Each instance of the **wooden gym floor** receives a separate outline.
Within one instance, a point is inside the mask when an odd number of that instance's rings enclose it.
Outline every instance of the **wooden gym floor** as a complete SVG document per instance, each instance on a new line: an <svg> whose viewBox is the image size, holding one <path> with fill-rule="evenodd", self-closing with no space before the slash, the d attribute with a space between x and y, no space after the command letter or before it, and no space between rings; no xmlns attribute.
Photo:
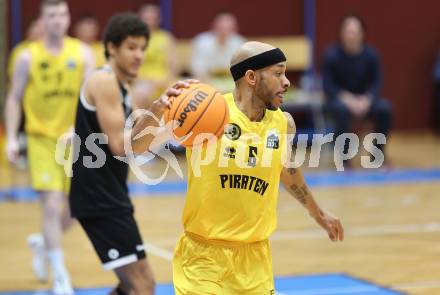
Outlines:
<svg viewBox="0 0 440 295"><path fill-rule="evenodd" d="M346 240L342 243L331 243L325 235L309 217L299 204L284 191L279 194L278 229L272 236L273 263L275 275L280 276L325 273L343 273L410 294L440 294L440 192L440 156L440 139L430 134L396 134L389 140L388 153L394 170L378 172L379 180L369 174L371 182L345 182L341 185L312 185L312 190L320 204L341 217L346 230ZM40 230L40 212L38 202L17 202L3 199L0 203L0 291L48 289L48 285L38 283L33 276L30 265L31 256L26 244L27 234ZM134 198L137 219L145 242L150 253L149 258L158 282L170 283L172 279L171 265L170 261L174 245L182 230L180 221L184 200L184 193L173 193L155 194L151 196ZM65 236L63 243L67 262L75 287L94 287L111 286L116 282L112 273L103 271L91 246L77 223ZM17 187L27 186L27 173L15 172L3 162L0 171L0 186L4 191L12 186ZM333 169L329 166L318 169L305 169L307 175L320 175L320 171ZM363 176L361 169L342 174L344 179L350 179L351 175ZM406 171L409 176L401 178L400 171ZM176 182L176 175L171 175L169 181ZM387 179L387 173L393 174L390 181L380 179ZM435 177L425 176L426 170ZM420 170L425 177L420 177Z"/></svg>

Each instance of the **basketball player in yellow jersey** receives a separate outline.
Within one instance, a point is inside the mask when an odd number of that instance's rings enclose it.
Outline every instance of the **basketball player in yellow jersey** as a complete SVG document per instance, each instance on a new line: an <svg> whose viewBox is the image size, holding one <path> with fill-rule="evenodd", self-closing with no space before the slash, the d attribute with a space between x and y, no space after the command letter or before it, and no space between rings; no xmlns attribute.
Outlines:
<svg viewBox="0 0 440 295"><path fill-rule="evenodd" d="M138 15L147 25L150 31L150 39L147 50L145 52L144 61L139 71L139 77L133 88L133 98L137 101L145 101L147 105L162 94L162 93L176 77L178 72L174 40L173 36L168 32L160 28L161 17L160 14L160 6L150 3L142 6L139 10ZM149 100L144 100L146 96Z"/></svg>
<svg viewBox="0 0 440 295"><path fill-rule="evenodd" d="M90 49L78 40L67 37L66 33L70 22L69 10L65 0L43 0L41 6L41 17L45 30L45 35L43 40L33 43L19 55L12 80L12 84L6 102L5 111L7 138L7 156L11 162L16 162L18 151L17 133L21 117L21 107L23 106L26 119L25 130L28 141L28 156L32 186L40 195L43 213L42 232L43 239L40 234L32 235L28 240L34 255L33 264L34 272L40 280L45 281L48 277L48 265L52 270L53 293L58 294L69 294L73 293L68 273L65 267L61 243L62 231L68 226L70 219L66 206L67 202L65 197L67 178L62 166L58 165L55 160L56 143L59 137L64 133L72 129L74 121L79 89L84 76L94 67L94 60Z"/></svg>
<svg viewBox="0 0 440 295"><path fill-rule="evenodd" d="M316 221L328 234L332 241L343 240L343 229L339 219L319 207L307 186L299 169L286 168L283 161L291 159L287 155L287 133L295 134L295 124L291 116L279 110L283 96L290 84L285 75L286 66L285 57L282 51L267 44L256 42L247 42L238 50L231 62L231 72L236 83L234 92L225 96L230 111L230 122L216 147L215 159L209 164L200 166L200 176L196 175L195 163L191 161L193 151L187 150L188 170L188 191L183 216L184 232L177 245L173 262L173 278L176 294L225 294L229 295L258 294L275 294L272 269L271 254L268 239L276 227L276 207L280 180L291 195L299 201ZM271 157L264 156L268 151Z"/></svg>
<svg viewBox="0 0 440 295"><path fill-rule="evenodd" d="M74 36L85 43L89 45L94 55L95 60L95 64L97 68L103 66L106 62L103 43L99 39L99 24L98 20L95 15L91 14L85 14L79 17L74 26Z"/></svg>

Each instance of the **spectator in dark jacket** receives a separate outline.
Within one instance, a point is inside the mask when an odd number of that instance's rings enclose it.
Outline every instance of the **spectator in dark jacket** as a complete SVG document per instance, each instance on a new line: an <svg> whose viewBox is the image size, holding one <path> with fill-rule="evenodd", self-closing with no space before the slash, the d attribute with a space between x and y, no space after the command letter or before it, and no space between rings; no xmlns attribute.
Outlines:
<svg viewBox="0 0 440 295"><path fill-rule="evenodd" d="M340 39L338 43L328 49L324 55L322 69L324 90L327 100L326 105L326 109L332 118L335 126L335 136L351 131L351 123L354 118L363 120L370 119L374 122L375 128L374 132L378 132L388 136L391 125L391 108L389 102L381 98L381 88L382 78L380 62L377 52L371 47L364 43L364 23L358 16L348 16L342 19L340 30ZM378 147L383 150L383 145ZM347 150L348 144L345 145Z"/></svg>

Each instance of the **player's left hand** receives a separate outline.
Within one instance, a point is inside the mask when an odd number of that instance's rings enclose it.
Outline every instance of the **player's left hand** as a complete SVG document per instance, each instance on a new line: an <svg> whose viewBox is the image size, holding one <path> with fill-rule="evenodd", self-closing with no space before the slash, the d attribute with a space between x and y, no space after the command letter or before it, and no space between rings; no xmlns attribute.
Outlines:
<svg viewBox="0 0 440 295"><path fill-rule="evenodd" d="M195 84L200 83L199 80L193 79L186 79L184 80L180 80L178 81L171 87L166 91L166 95L169 96L177 96L182 92L183 88L189 88L191 84Z"/></svg>
<svg viewBox="0 0 440 295"><path fill-rule="evenodd" d="M185 88L189 88L191 84L195 84L200 82L199 81L195 79L185 79L187 80L182 80L178 81L175 83L164 92L158 99L153 102L151 108L150 106L150 110L154 112L156 114L160 113L161 115L163 112L165 107L170 107L171 101L170 102L170 97L180 95L184 87Z"/></svg>
<svg viewBox="0 0 440 295"><path fill-rule="evenodd" d="M328 235L331 240L335 242L339 240L339 241L343 241L344 237L344 230L342 224L339 219L339 218L331 214L331 213L320 210L320 211L319 215L314 217L314 218L319 225L325 230L326 230Z"/></svg>

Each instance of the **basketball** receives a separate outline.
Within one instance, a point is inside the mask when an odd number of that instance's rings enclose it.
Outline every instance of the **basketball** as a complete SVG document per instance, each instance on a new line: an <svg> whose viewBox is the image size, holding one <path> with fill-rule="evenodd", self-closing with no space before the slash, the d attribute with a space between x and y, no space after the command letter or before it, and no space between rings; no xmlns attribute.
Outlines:
<svg viewBox="0 0 440 295"><path fill-rule="evenodd" d="M229 112L227 104L221 93L213 87L206 84L198 83L200 84L191 84L189 88L185 88L179 96L171 98L171 107L165 111L164 116L165 123L172 121L173 136L182 145L186 147L193 147L195 138L200 134L205 133L212 134L213 137L219 138L224 131L224 126L229 122Z"/></svg>

